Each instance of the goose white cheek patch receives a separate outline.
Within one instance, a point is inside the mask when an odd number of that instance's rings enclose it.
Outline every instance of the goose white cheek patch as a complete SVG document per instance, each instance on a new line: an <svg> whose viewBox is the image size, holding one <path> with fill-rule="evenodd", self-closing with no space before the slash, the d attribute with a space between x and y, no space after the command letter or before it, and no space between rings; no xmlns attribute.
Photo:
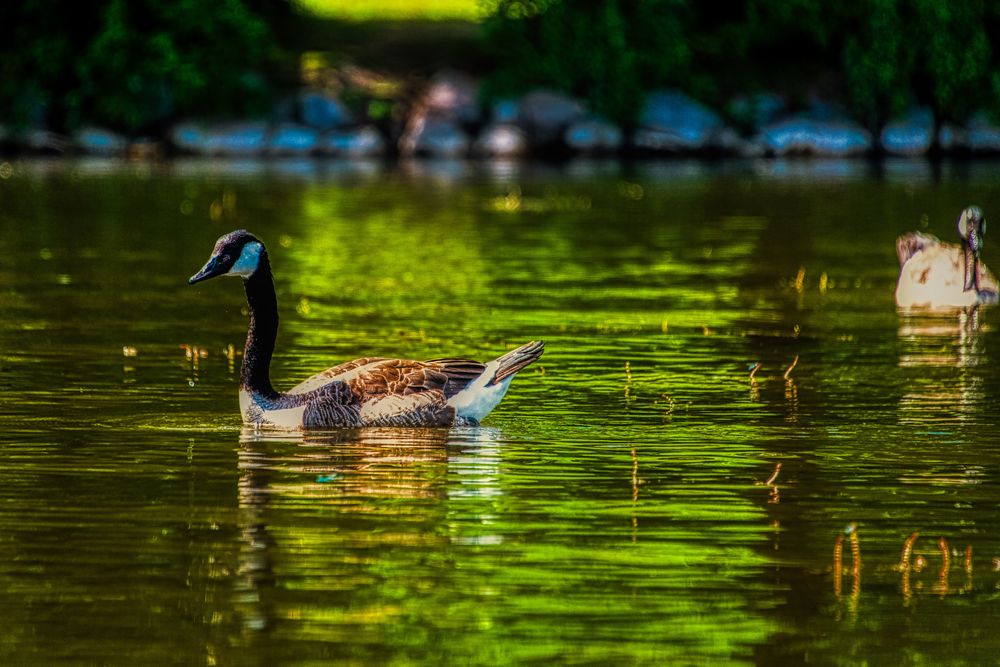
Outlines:
<svg viewBox="0 0 1000 667"><path fill-rule="evenodd" d="M259 264L260 256L263 250L263 246L257 242L249 242L244 246L240 256L226 275L233 275L245 278L249 278L257 269Z"/></svg>

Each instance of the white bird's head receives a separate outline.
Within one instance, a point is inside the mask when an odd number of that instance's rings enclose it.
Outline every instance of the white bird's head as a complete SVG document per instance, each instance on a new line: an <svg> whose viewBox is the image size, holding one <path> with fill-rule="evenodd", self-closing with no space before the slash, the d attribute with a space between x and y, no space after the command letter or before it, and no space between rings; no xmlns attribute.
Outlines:
<svg viewBox="0 0 1000 667"><path fill-rule="evenodd" d="M982 249L983 241L986 224L984 215L981 209L976 206L968 206L960 215L958 222L958 230L959 234L977 256Z"/></svg>

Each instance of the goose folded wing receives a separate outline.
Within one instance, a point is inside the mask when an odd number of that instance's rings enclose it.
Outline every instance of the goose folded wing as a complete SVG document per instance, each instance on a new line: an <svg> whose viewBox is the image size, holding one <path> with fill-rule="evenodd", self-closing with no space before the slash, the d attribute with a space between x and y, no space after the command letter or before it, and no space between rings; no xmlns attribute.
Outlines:
<svg viewBox="0 0 1000 667"><path fill-rule="evenodd" d="M426 361L425 364L432 367L447 377L447 382L443 389L447 397L451 397L464 389L483 374L486 369L486 365L477 361L458 358L444 358Z"/></svg>
<svg viewBox="0 0 1000 667"><path fill-rule="evenodd" d="M346 362L317 373L301 382L290 390L288 394L304 394L337 380L342 380L347 376L355 374L358 369L368 365L386 361L386 358L376 357L365 357Z"/></svg>
<svg viewBox="0 0 1000 667"><path fill-rule="evenodd" d="M347 381L355 395L360 397L393 395L402 396L435 390L442 391L448 382L448 376L436 368L421 362L396 359L390 359L367 365L361 368Z"/></svg>

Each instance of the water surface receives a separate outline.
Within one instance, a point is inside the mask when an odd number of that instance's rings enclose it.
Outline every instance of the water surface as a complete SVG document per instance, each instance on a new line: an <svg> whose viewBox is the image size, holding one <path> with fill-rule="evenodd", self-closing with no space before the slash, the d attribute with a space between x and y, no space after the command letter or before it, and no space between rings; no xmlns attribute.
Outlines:
<svg viewBox="0 0 1000 667"><path fill-rule="evenodd" d="M222 664L521 664L534 662L656 664L983 664L1000 653L994 619L1000 595L1000 447L995 428L1000 386L997 310L908 318L894 311L895 235L916 228L951 238L959 210L971 203L1000 212L1000 165L886 162L575 163L564 167L418 162L400 167L337 162L179 162L152 166L93 161L0 164L0 650L4 663ZM246 323L242 291L234 279L186 286L219 235L245 226L267 242L283 319L272 376L284 388L336 362L372 354L425 358L459 355L488 360L531 338L546 340L546 355L514 381L508 397L482 428L350 431L294 437L243 433L238 418L236 386ZM909 570L898 567L905 540L917 530ZM988 236L984 259L1000 266Z"/></svg>

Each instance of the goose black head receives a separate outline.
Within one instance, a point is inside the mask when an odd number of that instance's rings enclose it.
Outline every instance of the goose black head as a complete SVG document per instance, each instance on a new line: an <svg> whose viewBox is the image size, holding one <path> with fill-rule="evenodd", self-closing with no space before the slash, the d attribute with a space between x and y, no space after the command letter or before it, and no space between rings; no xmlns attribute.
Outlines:
<svg viewBox="0 0 1000 667"><path fill-rule="evenodd" d="M963 211L960 216L958 222L958 230L960 235L975 254L978 255L982 248L986 225L984 215L981 209L976 206L970 206Z"/></svg>
<svg viewBox="0 0 1000 667"><path fill-rule="evenodd" d="M239 276L245 280L250 278L257 270L265 251L262 242L253 235L245 230L240 229L220 237L216 243L211 256L202 269L189 279L189 284L194 284L207 279L223 275Z"/></svg>

